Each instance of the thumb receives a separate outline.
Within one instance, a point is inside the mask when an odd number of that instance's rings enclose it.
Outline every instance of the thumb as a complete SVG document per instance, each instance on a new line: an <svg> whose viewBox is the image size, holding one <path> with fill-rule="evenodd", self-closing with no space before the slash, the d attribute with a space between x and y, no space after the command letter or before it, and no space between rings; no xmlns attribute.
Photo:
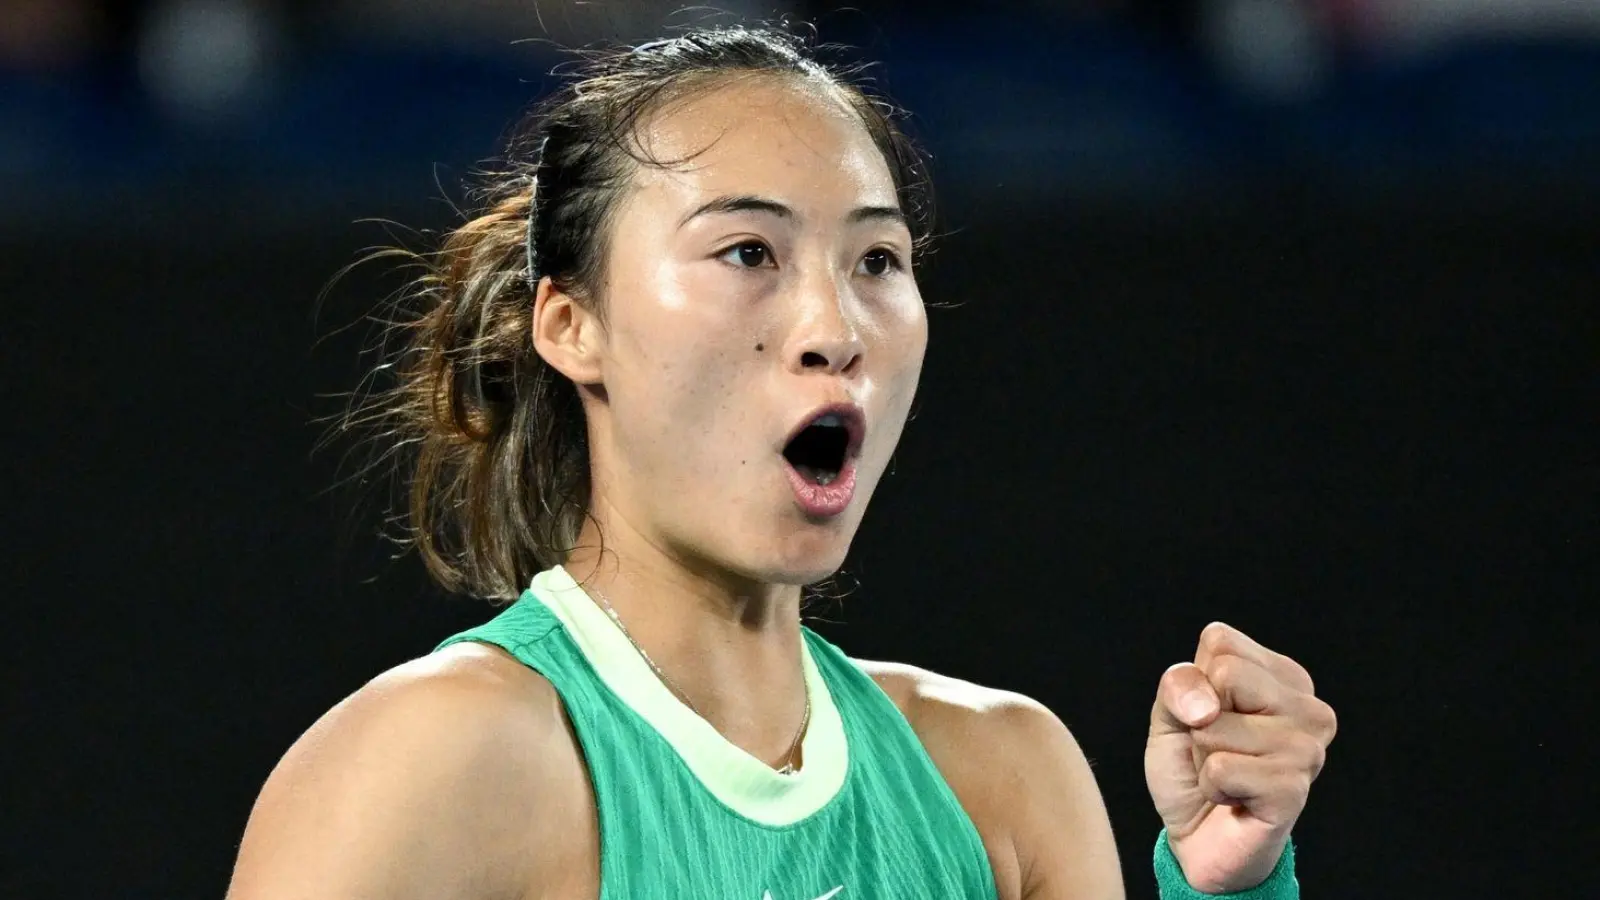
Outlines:
<svg viewBox="0 0 1600 900"><path fill-rule="evenodd" d="M1152 711L1151 736L1186 732L1209 724L1221 710L1220 697L1200 668L1192 663L1179 663L1168 668L1160 680L1156 700Z"/></svg>

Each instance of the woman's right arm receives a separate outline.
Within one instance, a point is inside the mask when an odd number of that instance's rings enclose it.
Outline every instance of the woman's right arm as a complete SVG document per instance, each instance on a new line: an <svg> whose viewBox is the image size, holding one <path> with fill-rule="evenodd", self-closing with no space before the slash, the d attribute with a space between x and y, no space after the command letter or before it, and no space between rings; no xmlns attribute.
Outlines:
<svg viewBox="0 0 1600 900"><path fill-rule="evenodd" d="M269 777L249 818L227 900L355 900L359 898L486 900L524 897L542 869L542 857L560 852L563 802L541 803L568 794L571 786L547 784L554 774L546 761L563 757L559 741L570 743L554 689L543 679L492 648L467 643L390 670L332 709L295 743Z"/></svg>

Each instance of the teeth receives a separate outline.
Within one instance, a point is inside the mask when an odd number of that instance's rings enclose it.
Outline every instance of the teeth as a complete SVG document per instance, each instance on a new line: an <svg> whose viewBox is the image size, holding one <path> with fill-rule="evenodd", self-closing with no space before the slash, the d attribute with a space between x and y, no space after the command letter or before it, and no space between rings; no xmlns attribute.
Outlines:
<svg viewBox="0 0 1600 900"><path fill-rule="evenodd" d="M841 418L835 414L827 414L815 420L814 425L824 427L842 427L843 423Z"/></svg>

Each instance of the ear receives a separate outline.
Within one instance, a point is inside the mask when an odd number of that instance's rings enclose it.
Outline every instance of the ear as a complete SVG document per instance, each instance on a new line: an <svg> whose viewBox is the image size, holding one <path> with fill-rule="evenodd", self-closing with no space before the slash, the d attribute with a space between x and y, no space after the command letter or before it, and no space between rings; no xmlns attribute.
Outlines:
<svg viewBox="0 0 1600 900"><path fill-rule="evenodd" d="M535 350L551 367L579 386L601 382L601 353L604 343L604 330L597 316L572 296L556 287L548 276L538 282L532 316L532 334Z"/></svg>

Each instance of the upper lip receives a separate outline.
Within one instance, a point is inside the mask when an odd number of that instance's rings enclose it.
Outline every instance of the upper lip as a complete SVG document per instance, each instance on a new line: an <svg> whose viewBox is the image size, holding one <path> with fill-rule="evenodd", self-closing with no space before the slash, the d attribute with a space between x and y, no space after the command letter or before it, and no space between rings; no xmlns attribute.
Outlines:
<svg viewBox="0 0 1600 900"><path fill-rule="evenodd" d="M865 413L859 406L849 403L835 403L818 407L812 410L794 426L785 438L780 448L780 453L787 448L803 430L825 416L832 415L838 417L846 431L848 441L846 451L846 459L852 459L858 454L864 442L866 427Z"/></svg>

